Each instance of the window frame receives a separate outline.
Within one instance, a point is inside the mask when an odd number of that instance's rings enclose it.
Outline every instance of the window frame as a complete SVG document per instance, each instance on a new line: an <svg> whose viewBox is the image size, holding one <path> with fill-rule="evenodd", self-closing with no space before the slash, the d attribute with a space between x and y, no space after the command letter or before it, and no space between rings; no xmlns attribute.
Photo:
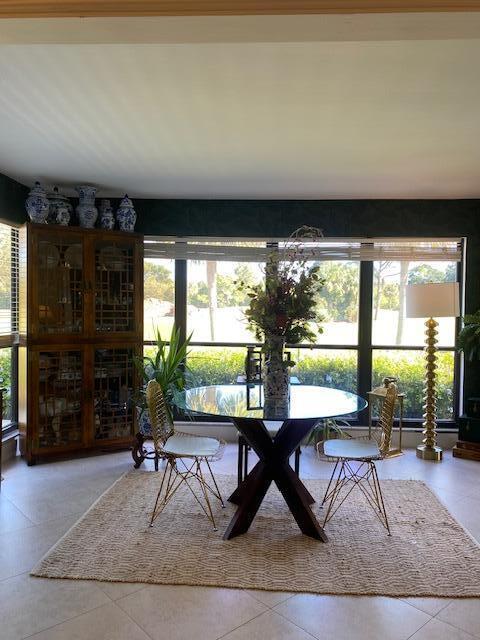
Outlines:
<svg viewBox="0 0 480 640"><path fill-rule="evenodd" d="M289 347L328 350L349 350L357 352L357 394L367 398L367 392L371 390L373 377L373 357L374 351L384 350L423 351L423 346L403 345L374 345L372 340L373 314L374 260L360 260L359 279L358 336L357 344L310 344L286 345ZM188 277L188 259L175 258L174 278L175 292L174 324L180 329L181 340L187 337L187 299ZM449 429L456 428L456 421L461 412L463 404L462 392L463 372L462 357L454 347L439 347L438 351L454 352L454 373L453 386L454 396L453 419L438 419L437 423L440 429ZM191 347L217 347L234 348L250 346L264 346L261 342L240 342L219 341L211 342L191 341ZM460 240L461 258L457 265L457 279L460 284L461 297L460 306L462 316L464 307L463 303L465 280L465 237ZM368 408L349 421L352 426L364 426L368 424ZM405 427L418 428L422 427L423 417L404 418L403 422ZM195 416L195 420L201 422L221 422L225 420L214 416ZM455 329L457 336L461 326L461 317L456 318ZM154 345L155 342L146 340L143 346ZM420 242L425 239L419 237L408 240ZM268 249L276 243L265 241ZM368 247L369 243L361 242L362 246ZM377 239L372 238L372 243Z"/></svg>
<svg viewBox="0 0 480 640"><path fill-rule="evenodd" d="M10 333L0 334L0 348L11 348L11 353L10 392L11 414L10 420L4 425L2 420L0 437L4 438L10 434L16 432L18 425L18 346L19 342L18 323L19 299L19 227L0 218L0 223L10 228L11 244L10 243L11 271L10 305L11 313L11 329Z"/></svg>

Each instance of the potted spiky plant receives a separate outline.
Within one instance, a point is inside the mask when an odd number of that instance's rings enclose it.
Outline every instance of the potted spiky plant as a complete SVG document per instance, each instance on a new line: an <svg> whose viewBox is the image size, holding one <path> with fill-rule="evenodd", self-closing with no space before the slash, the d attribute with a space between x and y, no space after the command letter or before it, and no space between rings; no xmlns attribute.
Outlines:
<svg viewBox="0 0 480 640"><path fill-rule="evenodd" d="M464 325L457 337L457 346L458 350L464 353L466 359L470 361L480 360L480 310L478 310L473 314L468 314L464 316L463 321Z"/></svg>
<svg viewBox="0 0 480 640"><path fill-rule="evenodd" d="M154 330L155 340L155 345L153 354L135 358L134 362L143 382L142 388L138 390L135 399L138 416L139 430L136 436L137 442L132 453L137 469L146 457L154 457L156 469L158 465L157 457L149 455L144 446L145 440L151 437L151 427L147 407L145 392L148 382L153 379L161 386L166 402L166 408L169 419L173 421L172 401L177 393L183 391L189 370L186 361L189 351L191 335L182 340L179 328L173 325L169 340L164 340L158 328Z"/></svg>

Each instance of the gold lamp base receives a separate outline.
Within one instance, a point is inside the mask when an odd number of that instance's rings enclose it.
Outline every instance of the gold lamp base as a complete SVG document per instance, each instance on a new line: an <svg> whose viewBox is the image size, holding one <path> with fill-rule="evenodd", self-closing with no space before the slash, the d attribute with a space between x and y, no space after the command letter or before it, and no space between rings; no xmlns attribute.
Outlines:
<svg viewBox="0 0 480 640"><path fill-rule="evenodd" d="M436 371L437 367L436 348L436 339L438 323L432 318L426 320L426 335L425 356L426 360L424 398L424 402L423 443L417 446L416 454L418 458L430 461L441 461L443 457L443 452L441 448L436 445Z"/></svg>
<svg viewBox="0 0 480 640"><path fill-rule="evenodd" d="M434 461L442 461L443 455L443 451L441 447L435 446L429 446L422 444L417 446L416 452L416 456L421 459L425 460Z"/></svg>

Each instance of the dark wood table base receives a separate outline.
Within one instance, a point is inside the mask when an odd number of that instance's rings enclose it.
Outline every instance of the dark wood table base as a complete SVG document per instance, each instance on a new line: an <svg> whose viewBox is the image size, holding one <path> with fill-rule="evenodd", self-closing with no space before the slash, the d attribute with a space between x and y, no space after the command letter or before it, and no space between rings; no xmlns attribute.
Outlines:
<svg viewBox="0 0 480 640"><path fill-rule="evenodd" d="M241 484L229 498L229 502L239 505L223 537L225 541L247 532L260 506L271 483L275 483L282 494L302 533L324 542L328 540L324 531L316 519L310 507L315 501L289 464L289 458L317 421L316 419L286 420L275 436L271 437L262 420L232 418L235 425L248 443L258 455L259 461Z"/></svg>

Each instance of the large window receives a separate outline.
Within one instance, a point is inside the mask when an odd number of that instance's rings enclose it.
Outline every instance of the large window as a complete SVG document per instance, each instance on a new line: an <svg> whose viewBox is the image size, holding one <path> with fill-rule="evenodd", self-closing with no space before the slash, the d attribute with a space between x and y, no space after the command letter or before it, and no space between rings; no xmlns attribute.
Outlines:
<svg viewBox="0 0 480 640"><path fill-rule="evenodd" d="M318 343L324 345L358 345L359 293L360 262L332 260L319 263L319 276L325 282L318 295L318 308L323 320L322 325L323 333L319 334Z"/></svg>
<svg viewBox="0 0 480 640"><path fill-rule="evenodd" d="M242 281L245 285L261 283L263 276L263 269L259 263L244 262L204 260L200 261L190 260L187 266L187 332L193 334L193 341L204 343L227 342L240 344L255 342L255 337L247 325L243 313L248 304L248 296L245 290L239 285Z"/></svg>
<svg viewBox="0 0 480 640"><path fill-rule="evenodd" d="M153 258L144 260L144 334L145 340L155 340L155 330L158 329L163 339L167 339L170 335L172 327L174 323L175 311L175 265L174 260Z"/></svg>
<svg viewBox="0 0 480 640"><path fill-rule="evenodd" d="M0 388L5 389L2 420L2 428L9 427L16 419L16 368L17 352L18 308L18 233L17 229L0 222Z"/></svg>
<svg viewBox="0 0 480 640"><path fill-rule="evenodd" d="M407 418L416 418L423 414L423 383L425 362L422 350L425 340L425 319L406 317L405 308L406 286L412 284L438 283L455 281L457 277L457 263L452 261L405 261L374 261L374 276L372 334L373 347L382 346L382 349L374 348L373 355L373 379L374 385L380 384L385 376L395 376L401 380L402 391L406 394L405 403L405 414ZM456 329L456 318L438 318L438 345L441 350L437 364L437 415L439 419L452 420L454 416L453 400L455 363L454 352Z"/></svg>
<svg viewBox="0 0 480 640"><path fill-rule="evenodd" d="M427 262L391 261L375 261L374 266L373 315L373 326L372 339L374 345L387 345L424 346L424 320L419 318L407 318L405 312L406 285L414 284L452 282L456 280L457 263L444 261ZM453 347L455 342L455 318L438 318L438 345L444 347Z"/></svg>
<svg viewBox="0 0 480 640"><path fill-rule="evenodd" d="M400 389L406 394L405 416L415 422L421 422L424 369L424 320L407 318L405 312L405 293L407 284L454 281L460 272L461 244L458 240L424 241L369 241L326 242L313 249L312 261L319 265L319 274L324 283L317 294L317 308L323 319L315 343L311 345L290 345L290 349L295 365L291 372L292 379L304 384L314 384L345 389L363 395L387 376L397 376ZM188 362L195 384L232 383L241 380L244 373L246 345L259 345L256 337L250 330L243 315L249 300L240 283L254 284L263 282L265 259L272 243L245 240L227 241L161 241L157 239L146 250L145 271L145 341L153 340L153 326L158 326L165 338L175 319L185 335L192 334L192 347ZM439 321L438 416L440 420L453 421L456 409L454 405L457 364L455 350L456 320L442 317ZM281 243L274 245L281 250Z"/></svg>

